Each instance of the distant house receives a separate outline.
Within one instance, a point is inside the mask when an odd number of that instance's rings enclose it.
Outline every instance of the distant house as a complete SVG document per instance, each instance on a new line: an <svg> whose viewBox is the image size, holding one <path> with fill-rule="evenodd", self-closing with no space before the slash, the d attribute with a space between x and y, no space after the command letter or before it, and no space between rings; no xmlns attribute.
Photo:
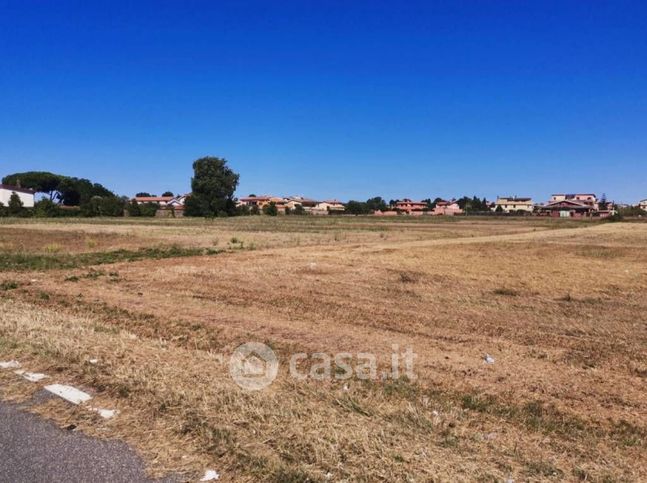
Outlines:
<svg viewBox="0 0 647 483"><path fill-rule="evenodd" d="M439 200L436 204L432 214L438 216L451 216L463 214L463 211L455 200L448 201L444 200Z"/></svg>
<svg viewBox="0 0 647 483"><path fill-rule="evenodd" d="M174 197L163 206L160 205L160 209L158 211L156 216L174 216L179 217L184 216L185 208L185 202L189 194L179 195Z"/></svg>
<svg viewBox="0 0 647 483"><path fill-rule="evenodd" d="M592 217L598 210L594 205L586 203L582 201L577 201L569 199L564 199L556 201L552 201L540 207L539 210L540 215L565 218L579 218Z"/></svg>
<svg viewBox="0 0 647 483"><path fill-rule="evenodd" d="M165 206L175 198L174 196L141 196L139 197L135 197L134 200L137 204L156 203L161 207Z"/></svg>
<svg viewBox="0 0 647 483"><path fill-rule="evenodd" d="M586 193L582 194L553 194L548 204L555 203L553 202L570 201L576 202L592 207L596 212L599 208L598 200L596 195L591 193Z"/></svg>
<svg viewBox="0 0 647 483"><path fill-rule="evenodd" d="M240 206L256 207L262 210L263 208L273 202L277 208L278 214L285 214L287 206L287 199L285 198L265 195L263 196L253 196L243 197L239 199L238 204Z"/></svg>
<svg viewBox="0 0 647 483"><path fill-rule="evenodd" d="M428 207L426 203L421 201L413 201L410 199L406 198L396 202L395 207L396 211L402 212L411 215L418 215L422 214L427 211Z"/></svg>
<svg viewBox="0 0 647 483"><path fill-rule="evenodd" d="M318 215L339 214L343 213L345 210L344 204L340 201L336 200L327 200L319 203L313 208L311 209L311 213Z"/></svg>
<svg viewBox="0 0 647 483"><path fill-rule="evenodd" d="M260 209L262 208L270 202L271 198L270 196L257 196L253 195L255 196L242 197L239 199L238 204L244 206L252 207L256 206Z"/></svg>
<svg viewBox="0 0 647 483"><path fill-rule="evenodd" d="M9 185L0 184L0 201L4 206L8 206L11 197L14 192L19 197L25 208L30 208L34 207L34 201L35 191L15 186Z"/></svg>
<svg viewBox="0 0 647 483"><path fill-rule="evenodd" d="M291 196L291 197L286 198L285 204L288 209L293 210L299 205L303 208L305 212L311 212L313 208L315 208L319 202L318 201L300 196Z"/></svg>
<svg viewBox="0 0 647 483"><path fill-rule="evenodd" d="M643 210L643 211L647 211L647 199L646 199L639 202L639 208Z"/></svg>
<svg viewBox="0 0 647 483"><path fill-rule="evenodd" d="M605 209L600 210L600 204L595 194L591 193L583 193L578 194L552 194L550 201L546 204L537 208L540 215L565 218L579 218L596 217L605 218L611 216L616 213L613 203L607 203Z"/></svg>
<svg viewBox="0 0 647 483"><path fill-rule="evenodd" d="M506 213L513 213L521 211L529 213L533 213L534 205L531 198L523 197L498 197L494 205L494 211L502 211Z"/></svg>

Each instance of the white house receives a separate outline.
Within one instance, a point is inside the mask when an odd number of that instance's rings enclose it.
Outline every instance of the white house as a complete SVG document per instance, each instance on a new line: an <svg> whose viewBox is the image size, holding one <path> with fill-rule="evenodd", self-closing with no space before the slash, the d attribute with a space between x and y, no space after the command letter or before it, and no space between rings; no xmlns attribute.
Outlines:
<svg viewBox="0 0 647 483"><path fill-rule="evenodd" d="M31 190L19 187L8 185L0 184L0 201L4 206L8 206L10 198L15 192L19 197L23 204L23 207L28 208L34 207L34 198L35 192Z"/></svg>
<svg viewBox="0 0 647 483"><path fill-rule="evenodd" d="M643 211L647 211L647 199L645 199L639 202L639 206Z"/></svg>
<svg viewBox="0 0 647 483"><path fill-rule="evenodd" d="M342 213L345 211L345 207L341 201L335 200L327 200L317 204L314 208L310 209L312 214L323 215L328 215L332 213Z"/></svg>
<svg viewBox="0 0 647 483"><path fill-rule="evenodd" d="M497 197L497 199L494 208L494 212L500 207L502 211L506 213L522 211L532 213L534 208L534 205L531 198L525 197Z"/></svg>

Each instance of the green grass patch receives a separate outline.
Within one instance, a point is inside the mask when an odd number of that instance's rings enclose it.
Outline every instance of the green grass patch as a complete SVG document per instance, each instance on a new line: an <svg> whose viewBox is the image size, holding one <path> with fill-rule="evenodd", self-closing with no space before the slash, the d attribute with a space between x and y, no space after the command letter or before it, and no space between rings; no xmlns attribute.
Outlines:
<svg viewBox="0 0 647 483"><path fill-rule="evenodd" d="M126 262L131 262L149 259L159 259L218 254L220 250L196 248L185 248L174 246L169 247L145 248L134 250L127 250L123 249L105 252L73 254L53 254L49 255L16 253L0 253L0 270L15 271L38 271L58 269L73 269L88 266Z"/></svg>
<svg viewBox="0 0 647 483"><path fill-rule="evenodd" d="M16 289L21 285L17 282L12 280L7 280L0 283L0 291L7 291Z"/></svg>

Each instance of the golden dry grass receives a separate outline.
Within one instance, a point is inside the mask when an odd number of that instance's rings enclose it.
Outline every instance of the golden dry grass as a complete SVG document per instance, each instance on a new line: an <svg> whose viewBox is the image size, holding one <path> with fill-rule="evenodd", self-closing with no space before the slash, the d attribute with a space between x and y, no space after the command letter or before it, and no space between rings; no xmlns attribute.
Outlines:
<svg viewBox="0 0 647 483"><path fill-rule="evenodd" d="M94 390L104 405L121 409L119 417L106 423L78 409L39 409L63 422L73 421L92 434L126 439L142 451L154 473L176 470L198 473L206 467L216 467L227 480L317 481L498 480L541 480L634 481L647 478L644 448L647 432L646 363L647 333L647 224L556 224L546 221L457 221L261 219L220 220L212 225L193 221L138 223L47 223L0 225L0 237L22 237L34 230L62 236L78 232L130 238L135 247L167 242L206 247L214 240L243 240L219 255L113 264L88 277L89 269L0 274L0 281L15 283L0 293L0 359L19 358L33 368ZM283 363L294 352L372 352L387 365L392 344L415 349L417 381L294 381ZM238 388L227 375L227 357L238 344L252 340L270 343L282 362L278 379L266 390L255 394ZM22 386L14 381L4 390L9 395ZM482 361L486 352L496 359L491 366ZM0 373L4 381L12 381L12 375ZM98 366L86 361L97 356Z"/></svg>

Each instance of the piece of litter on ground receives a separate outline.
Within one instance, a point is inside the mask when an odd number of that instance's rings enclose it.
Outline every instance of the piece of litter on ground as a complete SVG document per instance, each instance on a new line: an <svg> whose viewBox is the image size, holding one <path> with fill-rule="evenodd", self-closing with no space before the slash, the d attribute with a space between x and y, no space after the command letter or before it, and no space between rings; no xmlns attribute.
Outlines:
<svg viewBox="0 0 647 483"><path fill-rule="evenodd" d="M93 410L97 412L102 418L106 419L110 419L116 415L118 411L116 410L112 410L95 408Z"/></svg>
<svg viewBox="0 0 647 483"><path fill-rule="evenodd" d="M0 362L0 369L11 369L20 368L21 366L19 362L14 360L10 360L12 361L4 361Z"/></svg>
<svg viewBox="0 0 647 483"><path fill-rule="evenodd" d="M484 358L484 361L488 364L492 364L496 361L495 360L491 355L487 354L486 354Z"/></svg>
<svg viewBox="0 0 647 483"><path fill-rule="evenodd" d="M98 363L98 359L94 358L96 359L89 359L88 362L92 364L96 364Z"/></svg>
<svg viewBox="0 0 647 483"><path fill-rule="evenodd" d="M73 387L59 384L54 384L52 385L45 386L45 390L62 398L74 404L80 404L86 402L92 398L90 395Z"/></svg>
<svg viewBox="0 0 647 483"><path fill-rule="evenodd" d="M17 374L20 375L25 379L31 382L38 382L48 377L47 375L40 373L36 373L28 372L20 370L16 370L18 371L13 371Z"/></svg>
<svg viewBox="0 0 647 483"><path fill-rule="evenodd" d="M434 417L438 417L439 416L439 412L435 410L434 411L433 409L432 414Z"/></svg>
<svg viewBox="0 0 647 483"><path fill-rule="evenodd" d="M218 480L220 476L215 470L207 470L201 480L199 480L203 482L206 481Z"/></svg>

